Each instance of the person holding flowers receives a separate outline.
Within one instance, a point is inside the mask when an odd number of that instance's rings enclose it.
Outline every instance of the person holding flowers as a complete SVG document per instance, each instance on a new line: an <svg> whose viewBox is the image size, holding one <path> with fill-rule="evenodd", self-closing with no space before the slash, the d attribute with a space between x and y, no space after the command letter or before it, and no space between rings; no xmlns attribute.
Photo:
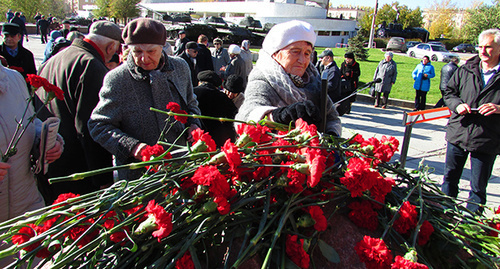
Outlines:
<svg viewBox="0 0 500 269"><path fill-rule="evenodd" d="M2 205L0 211L0 223L25 213L45 206L44 200L37 187L35 177L31 169L31 163L30 159L32 150L40 145L36 142L40 139L41 121L35 118L32 125L27 122L35 115L32 105L27 102L30 97L27 90L26 83L21 74L16 71L7 68L0 64L0 157L0 204ZM61 137L58 137L54 147L47 152L46 159L49 163L58 159L61 155L63 148L63 143ZM14 260L13 256L0 260L0 267L3 268ZM10 153L9 150L13 144L11 141L15 142L14 153ZM26 128L20 136L18 127ZM23 121L23 126L18 126L18 121ZM20 139L13 139L14 136Z"/></svg>
<svg viewBox="0 0 500 269"><path fill-rule="evenodd" d="M122 34L123 39L130 49L130 53L127 62L109 72L106 76L101 90L99 103L94 110L88 123L91 137L115 156L118 165L130 163L136 160L142 160L141 152L149 145L153 146L157 143L164 127L169 128L162 140L172 143L176 140L178 145L185 145L191 130L196 129L201 125L198 119L191 118L181 123L177 121L166 122L168 116L151 111L150 107L163 110L167 109L167 104L174 102L180 105L175 110L183 110L190 114L200 114L197 101L193 91L189 68L183 59L166 55L162 50L167 35L164 25L158 21L147 18L138 18L126 25ZM145 172L140 169L134 170L118 170L119 179L133 179L138 178ZM180 136L186 127L190 128L186 135Z"/></svg>
<svg viewBox="0 0 500 269"><path fill-rule="evenodd" d="M300 118L311 124L318 125L321 121L322 116L319 109L321 86L319 73L310 61L316 37L313 27L309 23L295 20L276 25L271 29L264 40L256 65L250 74L245 92L245 99L235 119L246 121L258 121L266 117L272 121L285 124ZM327 119L326 132L337 136L341 136L341 123L337 112L333 106L332 100L328 99L326 114Z"/></svg>

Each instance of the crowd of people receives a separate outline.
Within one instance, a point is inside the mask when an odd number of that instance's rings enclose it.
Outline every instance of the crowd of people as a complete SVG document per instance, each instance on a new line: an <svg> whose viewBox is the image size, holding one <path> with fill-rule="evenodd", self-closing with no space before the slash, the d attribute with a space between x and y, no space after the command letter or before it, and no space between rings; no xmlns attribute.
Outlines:
<svg viewBox="0 0 500 269"><path fill-rule="evenodd" d="M343 129L339 116L350 112L359 81L360 67L353 52L347 52L339 69L331 50L323 50L315 66L314 49L316 34L310 24L296 20L274 25L265 38L254 66L249 40L225 47L221 38L212 39L212 49L208 37L202 34L194 41L189 40L184 31L180 31L174 47L168 45L166 29L161 22L147 18L138 18L129 22L123 29L110 21L94 21L87 35L76 33L65 20L62 27L51 32L49 41L45 36L48 28L43 15L37 14L37 26L43 43L47 43L46 58L37 73L32 52L23 48L21 41L26 30L14 20L21 17L16 11L9 22L2 25L3 42L0 53L11 70L0 66L0 107L3 114L7 104L22 103L28 93L27 84L23 82L21 75L38 74L62 89L65 95L64 100L53 99L40 116L41 120L52 115L61 119L59 133L64 140L64 152L60 142L51 157L48 177L54 177L140 161L145 148L156 144L160 138L167 142L183 145L192 140L191 131L199 128L209 131L219 147L228 139L235 141L235 125L227 123L190 118L185 122L175 121L168 116L150 111L150 107L164 110L171 101L188 113L250 121L268 120L285 124L300 118L311 124L319 124L326 117L325 133L340 137ZM482 33L479 39L480 53L458 68L456 58L441 70L441 88L444 103L452 112L446 135L448 143L444 192L451 196L457 196L457 186L466 158L470 154L473 161L473 174L471 200L479 204L486 204L486 187L496 157L500 152L500 127L498 123L500 111L500 30L491 30ZM4 190L7 183L35 186L35 177L29 169L29 149L34 146L37 132L34 127L26 138L24 150L18 152L19 160L0 163L0 184ZM382 81L374 86L376 107L387 108L390 91L397 78L397 66L391 52L387 52L376 68L373 79ZM43 198L49 205L59 194L69 192L82 194L108 187L116 178L111 174L103 174L83 180L51 185ZM428 57L424 57L412 73L416 92L415 110L425 109L426 95L435 72ZM14 192L0 191L0 198L14 201L27 195L34 200L20 210L0 211L2 221L44 204L35 190L28 192ZM324 114L320 111L321 72L328 72L328 97ZM120 170L115 177L127 180L139 177L145 171L138 170ZM13 128L16 121L0 125L3 136L11 134L3 127ZM21 170L12 168L19 165L26 171L20 178L28 180L21 183L16 174ZM8 136L0 139L0 149L4 152ZM47 93L39 88L36 94L43 101ZM167 134L161 135L167 123L170 127ZM39 102L34 109L43 108ZM16 115L21 111L8 110ZM470 207L476 211L481 207Z"/></svg>

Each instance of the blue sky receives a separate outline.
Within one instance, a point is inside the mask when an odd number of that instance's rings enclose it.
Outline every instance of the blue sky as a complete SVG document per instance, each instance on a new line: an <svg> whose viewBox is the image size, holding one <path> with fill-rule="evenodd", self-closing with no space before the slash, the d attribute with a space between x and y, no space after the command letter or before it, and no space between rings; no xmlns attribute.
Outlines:
<svg viewBox="0 0 500 269"><path fill-rule="evenodd" d="M329 0L332 6L344 5L361 6L367 6L374 7L376 0L351 0L347 1L339 0ZM398 2L402 5L406 5L414 10L418 5L422 9L431 7L435 0L399 0ZM451 3L453 3L459 8L467 8L471 6L474 0L473 1L469 0L452 0ZM390 4L397 1L395 0L379 0L379 7L385 4ZM492 0L485 0L483 1L477 1L479 2L483 2L490 5L493 3ZM443 0L437 0L440 4Z"/></svg>

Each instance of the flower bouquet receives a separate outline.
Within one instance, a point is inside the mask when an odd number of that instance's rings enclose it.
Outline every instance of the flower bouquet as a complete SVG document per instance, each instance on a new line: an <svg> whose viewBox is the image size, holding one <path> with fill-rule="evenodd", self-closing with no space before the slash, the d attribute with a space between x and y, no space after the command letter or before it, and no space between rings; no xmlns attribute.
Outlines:
<svg viewBox="0 0 500 269"><path fill-rule="evenodd" d="M146 167L147 171L141 178L131 181L118 181L107 189L84 195L64 194L52 206L28 213L0 224L1 239L12 244L0 253L0 259L20 253L19 258L10 268L26 263L30 266L57 268L328 268L343 262L346 252L368 268L475 268L479 265L492 268L498 265L500 253L499 237L500 215L489 217L464 215L463 201L447 198L427 177L428 169L424 168L411 174L389 162L400 142L391 137L365 139L359 135L346 139L330 137L317 132L316 127L298 119L293 127L268 126L266 121L240 124L237 128L238 138L234 143L228 141L218 150L209 134L197 129L192 134L195 142L184 147L161 141L143 151L143 162L52 179L52 182L75 180L111 169L137 169ZM341 226L348 225L361 232L354 246L334 244L342 238L327 237ZM166 113L180 121L186 116L202 117L206 116L186 115L177 110ZM338 217L345 217L345 221L341 223Z"/></svg>

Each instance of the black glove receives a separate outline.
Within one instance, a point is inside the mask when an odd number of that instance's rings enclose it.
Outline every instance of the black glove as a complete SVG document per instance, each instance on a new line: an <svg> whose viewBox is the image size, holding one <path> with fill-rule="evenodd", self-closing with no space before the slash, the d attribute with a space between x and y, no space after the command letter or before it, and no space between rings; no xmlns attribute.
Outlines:
<svg viewBox="0 0 500 269"><path fill-rule="evenodd" d="M309 124L313 124L318 125L321 121L321 117L320 112L313 102L309 100L301 102L298 102L285 107L278 108L272 111L272 116L274 121L280 123L285 124L289 124L290 121L294 121L301 118Z"/></svg>

